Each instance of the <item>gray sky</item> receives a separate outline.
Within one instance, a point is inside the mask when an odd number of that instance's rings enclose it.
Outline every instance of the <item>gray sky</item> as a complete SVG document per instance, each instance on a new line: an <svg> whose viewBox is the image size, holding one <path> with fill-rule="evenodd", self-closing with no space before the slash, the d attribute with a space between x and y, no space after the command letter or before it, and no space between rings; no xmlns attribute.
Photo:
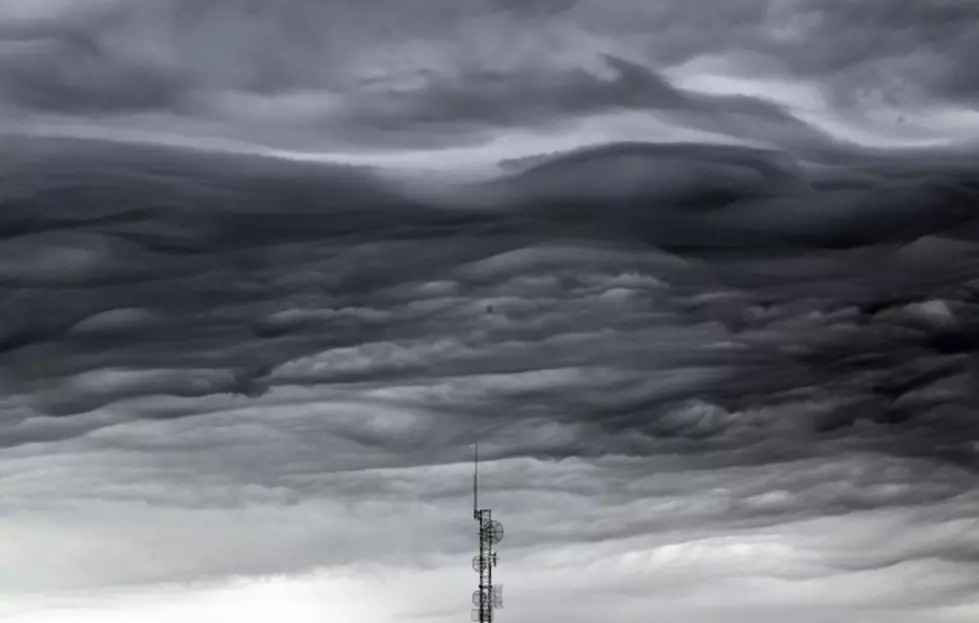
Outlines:
<svg viewBox="0 0 979 623"><path fill-rule="evenodd" d="M977 364L979 321L977 114L973 63L979 11L973 2L724 2L476 2L331 2L7 0L0 9L0 616L16 623L250 621L449 622L468 616L477 542L470 497L471 443L481 438L483 500L506 526L496 577L506 587L501 622L588 621L954 623L977 620L979 575Z"/></svg>

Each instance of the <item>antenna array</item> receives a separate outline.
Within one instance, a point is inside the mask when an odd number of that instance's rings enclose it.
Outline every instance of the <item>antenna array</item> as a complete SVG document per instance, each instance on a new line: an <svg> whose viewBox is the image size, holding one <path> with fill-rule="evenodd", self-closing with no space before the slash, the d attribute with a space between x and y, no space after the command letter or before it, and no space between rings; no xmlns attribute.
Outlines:
<svg viewBox="0 0 979 623"><path fill-rule="evenodd" d="M503 539L504 533L502 524L498 521L493 520L491 509L478 509L478 441L474 451L473 504L473 516L479 525L479 553L472 561L473 570L479 574L479 585L472 597L474 608L472 612L472 621L480 623L489 623L493 621L495 610L503 607L502 585L493 585L493 569L499 561L493 547Z"/></svg>

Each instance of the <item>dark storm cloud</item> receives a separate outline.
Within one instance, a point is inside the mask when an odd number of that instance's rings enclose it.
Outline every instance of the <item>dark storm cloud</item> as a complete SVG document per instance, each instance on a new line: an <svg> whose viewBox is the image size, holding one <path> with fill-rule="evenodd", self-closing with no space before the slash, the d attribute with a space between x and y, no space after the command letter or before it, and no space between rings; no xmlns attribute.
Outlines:
<svg viewBox="0 0 979 623"><path fill-rule="evenodd" d="M854 105L889 103L903 107L966 98L973 90L969 57L979 18L970 2L867 2L837 6L817 1L783 3L739 0L708 11L696 3L668 2L646 7L633 2L521 3L519 10L505 2L462 6L431 0L405 11L396 3L210 2L166 1L149 4L121 1L95 3L82 8L58 5L29 9L27 3L12 3L0 16L0 98L19 119L37 112L84 119L86 124L117 121L129 128L166 127L194 135L195 123L261 141L377 144L434 145L473 140L489 128L553 124L582 115L627 109L660 114L671 123L792 148L835 149L834 142L778 104L748 96L709 96L684 92L662 76L663 69L706 56L729 63L741 72L777 80L814 79L843 113Z"/></svg>
<svg viewBox="0 0 979 623"><path fill-rule="evenodd" d="M127 112L143 109L170 108L176 105L186 86L180 83L179 69L162 66L151 57L144 56L138 50L117 45L111 36L111 29L118 25L109 13L119 3L97 2L82 6L57 5L47 8L42 3L32 8L29 3L14 2L7 5L0 14L0 88L6 101L22 107L85 113Z"/></svg>
<svg viewBox="0 0 979 623"><path fill-rule="evenodd" d="M432 80L424 90L406 93L369 92L356 97L343 117L349 126L396 134L406 128L435 128L454 125L460 128L520 124L551 124L576 115L615 110L635 110L658 113L675 123L768 143L785 144L827 150L836 146L835 142L776 104L747 96L710 96L685 92L651 69L622 58L607 56L598 60L607 66L612 76L597 75L582 69L511 71L483 71L463 74L453 79Z"/></svg>
<svg viewBox="0 0 979 623"><path fill-rule="evenodd" d="M123 113L163 108L173 109L179 106L186 87L180 82L180 76L171 74L167 69L115 57L112 52L83 40L45 39L8 42L2 45L5 63L0 80L0 88L9 101L19 106L44 110L85 114Z"/></svg>
<svg viewBox="0 0 979 623"><path fill-rule="evenodd" d="M95 143L21 140L7 156L6 238L0 245L4 286L3 382L17 392L20 417L7 423L1 442L6 446L85 433L121 421L114 409L123 407L129 418L164 420L231 408L252 397L283 405L298 388L370 391L385 385L405 387L379 403L440 413L463 412L494 427L552 421L593 430L557 443L531 434L513 447L536 456L602 455L624 434L648 438L661 450L704 459L707 464L756 464L820 451L780 440L785 433L899 455L926 456L972 467L974 348L976 326L974 245L935 237L973 219L967 199L977 182L969 167L942 165L942 158L865 160L832 177L809 178L807 165L777 152L734 147L616 145L553 158L495 181L440 191L438 206L426 204L427 191L409 190L366 170ZM403 432L378 429L338 433L368 447L401 447ZM421 444L433 453L452 438L452 427ZM47 423L42 417L83 418L77 425ZM869 437L849 431L865 423L878 428Z"/></svg>
<svg viewBox="0 0 979 623"><path fill-rule="evenodd" d="M600 8L584 1L575 7L593 21L611 22L625 31L638 34L653 31L658 34L644 42L651 57L667 64L684 62L705 53L732 53L754 68L820 79L834 98L845 104L914 101L930 97L961 96L974 91L975 83L969 70L974 47L968 43L975 38L979 24L979 10L970 0L954 0L924 3L907 0L840 3L829 0L770 1L738 0L707 10L698 4L680 2L662 3L640 7L628 1L603 3L612 8L599 15Z"/></svg>
<svg viewBox="0 0 979 623"><path fill-rule="evenodd" d="M970 43L979 33L979 7L969 1L952 1L929 3L903 2L851 3L841 12L833 2L817 0L802 4L806 26L801 29L802 38L794 47L821 40L834 42L834 46L812 46L813 53L792 55L788 70L817 75L830 73L838 76L836 96L843 97L847 89L855 89L857 98L866 96L868 89L860 89L860 83L867 78L881 85L883 100L913 97L915 88L966 101L976 95L979 83L968 67L976 62L975 47ZM883 76L873 74L882 68L886 68Z"/></svg>

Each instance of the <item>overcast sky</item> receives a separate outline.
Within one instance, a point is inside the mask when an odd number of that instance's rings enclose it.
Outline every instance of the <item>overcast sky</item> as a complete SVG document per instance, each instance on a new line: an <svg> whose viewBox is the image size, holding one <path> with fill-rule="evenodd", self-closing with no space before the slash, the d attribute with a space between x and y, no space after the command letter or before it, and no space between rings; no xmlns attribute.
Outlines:
<svg viewBox="0 0 979 623"><path fill-rule="evenodd" d="M677 0L328 0L0 0L0 619L14 623L328 621L445 623L468 619L478 538L470 501L472 442L480 439L483 502L507 528L494 577L506 588L498 621L513 623L670 620L681 623L956 623L979 620L979 372L978 75L979 5L971 0L729 0L714 3Z"/></svg>

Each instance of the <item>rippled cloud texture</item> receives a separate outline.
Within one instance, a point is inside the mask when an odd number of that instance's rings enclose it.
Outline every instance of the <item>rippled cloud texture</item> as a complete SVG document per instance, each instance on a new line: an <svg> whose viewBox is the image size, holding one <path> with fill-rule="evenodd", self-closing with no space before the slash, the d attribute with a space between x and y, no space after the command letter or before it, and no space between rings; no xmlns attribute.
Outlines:
<svg viewBox="0 0 979 623"><path fill-rule="evenodd" d="M471 443L480 438L486 502L507 528L496 577L507 589L500 622L589 621L959 623L979 618L979 359L979 157L978 5L970 1L657 1L493 1L5 0L0 12L0 618L17 623L241 621L449 622L468 618L477 540L470 505Z"/></svg>

